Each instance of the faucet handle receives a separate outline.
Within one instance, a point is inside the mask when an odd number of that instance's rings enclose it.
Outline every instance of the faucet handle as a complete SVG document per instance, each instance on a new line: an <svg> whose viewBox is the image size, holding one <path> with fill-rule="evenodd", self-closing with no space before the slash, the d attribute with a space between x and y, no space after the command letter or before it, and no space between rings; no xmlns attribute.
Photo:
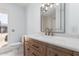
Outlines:
<svg viewBox="0 0 79 59"><path fill-rule="evenodd" d="M53 34L53 29L51 27L50 32L51 37Z"/></svg>
<svg viewBox="0 0 79 59"><path fill-rule="evenodd" d="M53 36L53 32L51 32L50 35Z"/></svg>
<svg viewBox="0 0 79 59"><path fill-rule="evenodd" d="M45 31L45 35L49 35L49 28L46 28Z"/></svg>

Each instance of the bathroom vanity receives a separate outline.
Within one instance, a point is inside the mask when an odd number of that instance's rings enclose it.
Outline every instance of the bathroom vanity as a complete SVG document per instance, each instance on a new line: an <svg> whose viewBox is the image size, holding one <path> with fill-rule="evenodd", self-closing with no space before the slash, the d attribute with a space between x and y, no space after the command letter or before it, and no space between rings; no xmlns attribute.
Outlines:
<svg viewBox="0 0 79 59"><path fill-rule="evenodd" d="M41 36L41 35L28 35L27 37L24 38L24 54L25 56L79 56L79 47L75 46L76 44L79 44L77 42L75 43L73 39L71 42L68 41L67 43L67 38L64 39L63 37L62 38L61 37L50 37L50 36L49 37L48 36L45 37L45 36ZM76 38L75 41L76 41ZM70 39L71 40L71 38ZM61 39L60 38L61 38ZM62 39L63 38L63 39ZM57 40L56 40L57 39ZM68 39L69 40L69 39ZM66 40L66 41L65 41Z"/></svg>

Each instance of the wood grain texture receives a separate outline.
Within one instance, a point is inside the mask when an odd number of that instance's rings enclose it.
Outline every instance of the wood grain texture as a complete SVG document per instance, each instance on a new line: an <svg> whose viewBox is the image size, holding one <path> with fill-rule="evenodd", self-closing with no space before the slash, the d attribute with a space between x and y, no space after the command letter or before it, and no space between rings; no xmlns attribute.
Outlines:
<svg viewBox="0 0 79 59"><path fill-rule="evenodd" d="M79 56L79 52L73 51L72 50L61 47L57 46L53 44L50 44L45 42L39 41L35 39L31 38L26 38L24 41L24 55L27 56Z"/></svg>

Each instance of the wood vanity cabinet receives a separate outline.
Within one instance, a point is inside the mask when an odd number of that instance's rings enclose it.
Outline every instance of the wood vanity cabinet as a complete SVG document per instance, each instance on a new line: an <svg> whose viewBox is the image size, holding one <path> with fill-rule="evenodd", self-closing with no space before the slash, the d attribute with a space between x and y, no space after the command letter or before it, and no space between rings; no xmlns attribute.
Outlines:
<svg viewBox="0 0 79 59"><path fill-rule="evenodd" d="M67 49L63 50L61 47L61 50L57 48L59 48L60 47L52 48L54 46L51 47L47 47L47 56L71 56L72 55L72 51L66 50Z"/></svg>
<svg viewBox="0 0 79 59"><path fill-rule="evenodd" d="M25 41L24 44L24 55L29 56L44 56L46 51L44 50L46 50L44 45L42 45L44 44L36 40L29 38L29 40Z"/></svg>
<svg viewBox="0 0 79 59"><path fill-rule="evenodd" d="M62 48L58 46L55 46L55 45L43 42L30 38L26 38L24 41L24 55L27 56L79 56L79 52L76 52L68 49Z"/></svg>
<svg viewBox="0 0 79 59"><path fill-rule="evenodd" d="M73 56L79 56L79 52L73 52Z"/></svg>

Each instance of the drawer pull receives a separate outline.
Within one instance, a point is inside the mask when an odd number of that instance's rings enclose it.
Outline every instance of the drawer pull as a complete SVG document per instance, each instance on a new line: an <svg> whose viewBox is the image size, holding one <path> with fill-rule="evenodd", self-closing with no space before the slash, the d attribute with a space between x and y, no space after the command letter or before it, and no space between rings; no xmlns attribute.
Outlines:
<svg viewBox="0 0 79 59"><path fill-rule="evenodd" d="M33 45L32 44L33 47L38 48L40 47Z"/></svg>

